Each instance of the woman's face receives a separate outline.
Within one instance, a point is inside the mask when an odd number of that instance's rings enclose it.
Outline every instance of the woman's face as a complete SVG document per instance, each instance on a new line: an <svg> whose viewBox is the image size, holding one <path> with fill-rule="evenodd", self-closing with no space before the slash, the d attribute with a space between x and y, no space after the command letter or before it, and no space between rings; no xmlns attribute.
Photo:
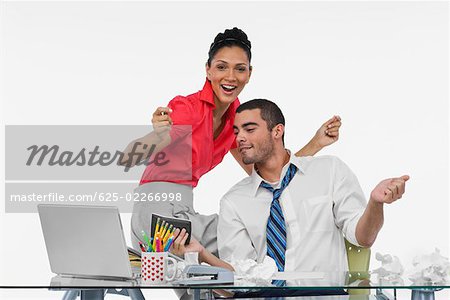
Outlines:
<svg viewBox="0 0 450 300"><path fill-rule="evenodd" d="M241 48L237 46L230 47L223 47L217 52L211 61L211 65L206 67L207 77L211 82L214 94L214 100L216 104L231 104L238 96L245 86L249 81L251 74L251 67L246 52Z"/></svg>

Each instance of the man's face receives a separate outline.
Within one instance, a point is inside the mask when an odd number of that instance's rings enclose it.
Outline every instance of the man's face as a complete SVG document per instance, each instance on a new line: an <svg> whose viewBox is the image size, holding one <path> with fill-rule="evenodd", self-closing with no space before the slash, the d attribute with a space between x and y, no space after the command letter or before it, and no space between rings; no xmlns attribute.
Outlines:
<svg viewBox="0 0 450 300"><path fill-rule="evenodd" d="M267 123L261 118L260 109L253 109L251 110L245 110L236 114L234 125L234 130L236 137L236 142L240 153L245 164L260 163L265 162L272 154L274 147L274 142L271 131L268 130Z"/></svg>

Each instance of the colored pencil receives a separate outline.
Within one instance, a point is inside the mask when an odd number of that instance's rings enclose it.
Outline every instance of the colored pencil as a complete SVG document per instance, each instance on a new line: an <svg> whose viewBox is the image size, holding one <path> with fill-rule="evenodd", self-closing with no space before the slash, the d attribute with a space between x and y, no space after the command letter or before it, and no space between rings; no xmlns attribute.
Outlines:
<svg viewBox="0 0 450 300"><path fill-rule="evenodd" d="M168 251L169 250L171 245L172 245L173 241L173 234L168 240L167 244L164 249L164 251Z"/></svg>
<svg viewBox="0 0 450 300"><path fill-rule="evenodd" d="M171 233L172 233L173 225L170 225L169 228L164 236L163 241L165 244L168 239Z"/></svg>

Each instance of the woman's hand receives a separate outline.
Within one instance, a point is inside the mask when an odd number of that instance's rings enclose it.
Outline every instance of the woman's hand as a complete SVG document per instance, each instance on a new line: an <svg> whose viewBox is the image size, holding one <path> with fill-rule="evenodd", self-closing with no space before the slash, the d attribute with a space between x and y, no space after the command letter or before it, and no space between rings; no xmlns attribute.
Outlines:
<svg viewBox="0 0 450 300"><path fill-rule="evenodd" d="M320 148L320 149L324 147L332 144L339 139L339 130L341 126L341 120L340 116L334 116L324 123L317 131L311 142L312 142Z"/></svg>
<svg viewBox="0 0 450 300"><path fill-rule="evenodd" d="M180 231L181 230L177 228L174 232L174 241L171 246L169 250L172 253L180 257L184 257L185 252L198 252L200 258L201 254L205 251L205 249L195 238L191 237L190 242L189 244L185 245L185 243L189 235L184 228Z"/></svg>
<svg viewBox="0 0 450 300"><path fill-rule="evenodd" d="M158 107L155 111L152 116L152 123L154 131L159 135L159 134L167 132L170 128L170 127L173 123L170 114L173 110L168 107Z"/></svg>
<svg viewBox="0 0 450 300"><path fill-rule="evenodd" d="M297 152L294 155L298 157L303 156L313 156L325 147L337 141L339 137L339 131L341 124L341 118L338 116L334 116L327 121L319 128L314 136L310 141L310 142Z"/></svg>
<svg viewBox="0 0 450 300"><path fill-rule="evenodd" d="M131 141L123 151L124 155L117 164L125 166L129 168L146 160L150 161L150 156L159 152L171 143L170 135L168 134L173 122L169 114L173 111L167 107L158 107L153 114L152 119L153 131L140 138ZM153 145L156 147L151 147Z"/></svg>

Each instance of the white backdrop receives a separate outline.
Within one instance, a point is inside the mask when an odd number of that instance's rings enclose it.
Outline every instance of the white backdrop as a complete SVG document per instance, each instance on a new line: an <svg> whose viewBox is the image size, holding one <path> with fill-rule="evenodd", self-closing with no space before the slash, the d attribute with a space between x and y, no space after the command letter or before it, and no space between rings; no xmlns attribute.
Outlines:
<svg viewBox="0 0 450 300"><path fill-rule="evenodd" d="M322 123L334 114L341 115L343 122L340 141L319 153L340 156L357 175L366 196L382 178L407 174L411 176L404 199L385 207L385 224L372 251L398 255L407 269L415 255L432 252L436 246L447 258L449 254L449 177L448 2L328 2L168 2L1 2L1 124L149 124L154 107L166 105L173 96L194 93L202 87L205 76L204 67L210 43L218 32L236 26L246 31L252 43L254 71L250 82L241 95L241 101L259 97L275 100L284 111L287 121L286 143L290 149L297 150L307 142ZM2 207L0 214L1 253L0 284L19 284L22 274L16 271L26 263L19 259L32 248L34 274L51 277L38 217L30 214L5 214ZM246 175L228 154L222 164L203 177L195 193L196 210L206 214L218 212L218 200L234 183ZM122 214L128 240L130 214ZM1 153L4 158L4 129L1 134ZM371 268L379 267L373 256ZM159 295L174 297L166 291ZM47 292L41 297L50 297Z"/></svg>

